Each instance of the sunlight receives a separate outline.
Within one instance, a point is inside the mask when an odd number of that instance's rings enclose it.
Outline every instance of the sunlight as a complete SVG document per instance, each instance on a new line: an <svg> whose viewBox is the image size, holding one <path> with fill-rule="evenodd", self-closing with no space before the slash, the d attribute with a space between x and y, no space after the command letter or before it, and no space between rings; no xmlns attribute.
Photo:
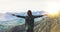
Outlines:
<svg viewBox="0 0 60 32"><path fill-rule="evenodd" d="M48 12L49 16L54 16L52 17L57 16L59 8L60 7L56 4L58 3L49 3L48 5L48 9L47 14Z"/></svg>
<svg viewBox="0 0 60 32"><path fill-rule="evenodd" d="M58 11L56 10L50 10L52 11L48 11L47 10L48 14L53 15L57 15Z"/></svg>
<svg viewBox="0 0 60 32"><path fill-rule="evenodd" d="M48 16L52 18L55 18L53 17L58 16L58 10L48 10L50 11L46 11L48 12Z"/></svg>
<svg viewBox="0 0 60 32"><path fill-rule="evenodd" d="M48 13L48 17L53 18L56 16L58 16L58 11L56 10L50 10L52 11L47 11Z"/></svg>

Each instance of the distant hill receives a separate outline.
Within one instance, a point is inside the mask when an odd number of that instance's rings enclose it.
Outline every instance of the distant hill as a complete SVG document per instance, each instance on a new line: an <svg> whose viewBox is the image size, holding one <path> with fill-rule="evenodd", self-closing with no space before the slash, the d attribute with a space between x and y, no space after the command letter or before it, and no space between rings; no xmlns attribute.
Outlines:
<svg viewBox="0 0 60 32"><path fill-rule="evenodd" d="M4 14L0 13L0 21L7 21L16 19L20 19L16 17L11 15L12 14L14 14L12 13L8 12ZM41 15L47 13L44 11L39 11L35 12L32 12L33 15ZM22 12L24 13L15 13L17 15L26 16L26 12Z"/></svg>

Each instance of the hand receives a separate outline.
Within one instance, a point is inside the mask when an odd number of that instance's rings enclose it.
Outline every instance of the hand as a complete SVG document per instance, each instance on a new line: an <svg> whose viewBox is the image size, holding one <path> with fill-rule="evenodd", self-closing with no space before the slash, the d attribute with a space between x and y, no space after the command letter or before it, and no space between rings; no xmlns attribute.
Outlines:
<svg viewBox="0 0 60 32"><path fill-rule="evenodd" d="M15 16L15 14L11 14L14 16Z"/></svg>
<svg viewBox="0 0 60 32"><path fill-rule="evenodd" d="M44 16L48 16L48 14L44 14Z"/></svg>

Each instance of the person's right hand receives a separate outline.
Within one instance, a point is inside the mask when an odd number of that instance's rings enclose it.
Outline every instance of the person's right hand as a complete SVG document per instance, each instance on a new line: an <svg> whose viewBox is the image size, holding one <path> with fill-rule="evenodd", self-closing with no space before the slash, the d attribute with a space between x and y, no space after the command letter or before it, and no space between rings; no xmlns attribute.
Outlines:
<svg viewBox="0 0 60 32"><path fill-rule="evenodd" d="M15 14L11 14L14 16L15 16Z"/></svg>
<svg viewBox="0 0 60 32"><path fill-rule="evenodd" d="M44 16L48 16L48 14L44 14Z"/></svg>

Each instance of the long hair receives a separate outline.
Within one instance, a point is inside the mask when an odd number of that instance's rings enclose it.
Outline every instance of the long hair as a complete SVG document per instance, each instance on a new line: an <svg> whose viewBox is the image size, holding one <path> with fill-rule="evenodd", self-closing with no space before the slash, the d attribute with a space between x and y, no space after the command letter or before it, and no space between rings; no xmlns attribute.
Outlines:
<svg viewBox="0 0 60 32"><path fill-rule="evenodd" d="M32 14L31 10L28 10L27 14L28 16L32 16Z"/></svg>

